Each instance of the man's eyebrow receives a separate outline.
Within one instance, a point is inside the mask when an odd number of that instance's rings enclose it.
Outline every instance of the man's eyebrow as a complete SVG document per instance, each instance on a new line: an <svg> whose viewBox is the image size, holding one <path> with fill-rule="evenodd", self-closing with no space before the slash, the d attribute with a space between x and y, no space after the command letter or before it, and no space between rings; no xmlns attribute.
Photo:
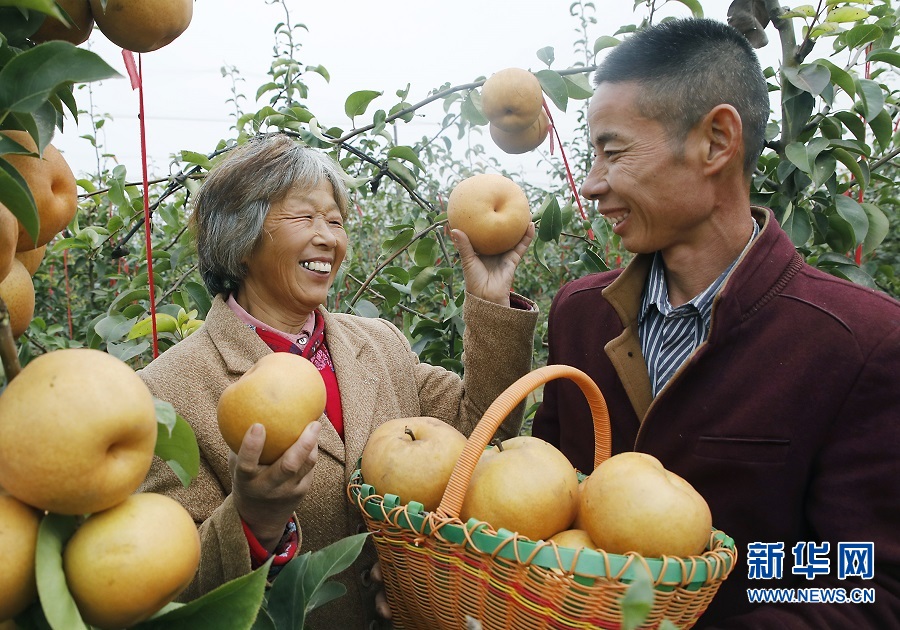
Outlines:
<svg viewBox="0 0 900 630"><path fill-rule="evenodd" d="M619 134L612 132L600 132L595 135L593 139L596 145L602 145L607 143L618 138Z"/></svg>

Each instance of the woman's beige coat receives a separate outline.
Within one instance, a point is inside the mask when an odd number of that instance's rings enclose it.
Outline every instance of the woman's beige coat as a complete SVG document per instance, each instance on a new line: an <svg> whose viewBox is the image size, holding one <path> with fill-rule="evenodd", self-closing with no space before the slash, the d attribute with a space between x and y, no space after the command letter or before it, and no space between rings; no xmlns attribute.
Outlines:
<svg viewBox="0 0 900 630"><path fill-rule="evenodd" d="M513 381L531 369L533 336L538 313L497 306L467 294L464 307L464 379L442 368L421 363L401 331L385 320L318 311L325 321L326 344L331 355L339 384L345 431L343 442L324 415L312 490L295 510L301 529L301 553L317 550L343 537L365 530L357 508L347 499L346 486L371 432L381 423L397 417L435 416L469 434L488 406ZM204 326L138 372L155 396L170 403L192 426L200 446L201 463L198 477L185 489L165 463L157 457L141 490L164 493L182 502L200 526L202 549L200 567L193 583L180 599L187 601L251 570L248 546L230 496L229 449L219 434L215 411L220 393L271 350L248 326L239 320L219 296L215 299ZM363 576L376 559L370 543L354 565L338 577L349 592L310 615L311 626L321 630L363 629L373 617L374 587ZM502 438L516 434L521 420L521 411L503 423Z"/></svg>

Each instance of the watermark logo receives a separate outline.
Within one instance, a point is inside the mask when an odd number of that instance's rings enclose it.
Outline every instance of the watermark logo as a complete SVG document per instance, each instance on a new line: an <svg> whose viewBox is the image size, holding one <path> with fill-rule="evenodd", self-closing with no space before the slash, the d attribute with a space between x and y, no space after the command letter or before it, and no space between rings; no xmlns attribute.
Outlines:
<svg viewBox="0 0 900 630"><path fill-rule="evenodd" d="M871 603L875 601L875 588L854 588L849 590L839 587L835 588L763 588L747 589L748 601L760 603ZM839 580L855 577L865 580L874 578L874 542L839 542L836 547L836 575ZM754 542L747 545L748 578L752 580L764 580L781 579L784 572L785 544L781 542ZM791 574L805 576L807 580L832 574L831 543L827 542L800 541L791 548L793 559Z"/></svg>

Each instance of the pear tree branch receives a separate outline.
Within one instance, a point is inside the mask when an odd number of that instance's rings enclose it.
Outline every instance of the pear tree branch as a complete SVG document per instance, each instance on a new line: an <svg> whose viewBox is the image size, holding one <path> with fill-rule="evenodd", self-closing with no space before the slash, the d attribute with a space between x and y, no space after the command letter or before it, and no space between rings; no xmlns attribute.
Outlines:
<svg viewBox="0 0 900 630"><path fill-rule="evenodd" d="M12 334L10 316L8 310L4 301L0 297L0 358L6 377L8 383L22 371L18 359L15 341Z"/></svg>

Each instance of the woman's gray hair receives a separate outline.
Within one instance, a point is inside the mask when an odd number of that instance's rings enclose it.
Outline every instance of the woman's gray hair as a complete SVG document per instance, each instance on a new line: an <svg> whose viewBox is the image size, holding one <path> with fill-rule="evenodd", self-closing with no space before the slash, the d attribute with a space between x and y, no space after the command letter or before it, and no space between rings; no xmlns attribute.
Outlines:
<svg viewBox="0 0 900 630"><path fill-rule="evenodd" d="M199 267L204 283L212 295L234 292L248 271L244 262L250 255L262 235L264 221L273 203L280 202L293 188L312 189L324 180L331 184L335 200L346 220L349 197L345 173L336 161L321 151L305 146L283 134L270 134L255 137L230 151L223 160L212 168L194 199L191 223L196 240Z"/></svg>

